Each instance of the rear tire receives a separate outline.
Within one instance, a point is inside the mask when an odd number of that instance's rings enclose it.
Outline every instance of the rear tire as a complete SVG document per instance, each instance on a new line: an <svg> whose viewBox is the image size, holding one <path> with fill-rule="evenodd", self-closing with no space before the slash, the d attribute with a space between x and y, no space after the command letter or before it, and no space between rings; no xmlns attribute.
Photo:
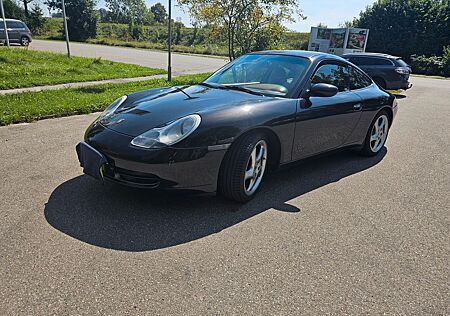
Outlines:
<svg viewBox="0 0 450 316"><path fill-rule="evenodd" d="M360 153L365 156L375 156L380 153L386 142L388 135L390 123L389 120L389 116L387 112L383 110L378 113L375 118L372 122L369 129L367 134L365 140L363 147Z"/></svg>
<svg viewBox="0 0 450 316"><path fill-rule="evenodd" d="M259 133L245 135L239 139L231 147L226 154L219 173L218 184L218 192L226 198L242 203L250 201L256 194L259 189L265 172L267 167L268 151L268 141L263 134Z"/></svg>
<svg viewBox="0 0 450 316"><path fill-rule="evenodd" d="M21 47L22 46L29 46L30 42L29 38L25 36L22 36L20 40Z"/></svg>

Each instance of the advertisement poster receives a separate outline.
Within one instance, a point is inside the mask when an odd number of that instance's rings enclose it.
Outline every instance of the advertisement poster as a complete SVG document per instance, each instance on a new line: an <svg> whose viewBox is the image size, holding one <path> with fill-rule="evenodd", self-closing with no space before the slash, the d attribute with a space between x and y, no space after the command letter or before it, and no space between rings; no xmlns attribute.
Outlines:
<svg viewBox="0 0 450 316"><path fill-rule="evenodd" d="M363 50L365 46L367 34L367 30L363 29L349 29L349 34L347 46L348 49L358 49Z"/></svg>
<svg viewBox="0 0 450 316"><path fill-rule="evenodd" d="M346 32L347 29L335 29L331 31L330 46L330 48L344 48L344 44L345 40Z"/></svg>
<svg viewBox="0 0 450 316"><path fill-rule="evenodd" d="M333 28L311 27L310 37L308 45L308 50L329 53L339 55L358 52L364 52L368 38L369 33L369 29L349 28Z"/></svg>
<svg viewBox="0 0 450 316"><path fill-rule="evenodd" d="M318 28L317 35L317 39L323 39L328 40L330 39L331 29L323 28Z"/></svg>

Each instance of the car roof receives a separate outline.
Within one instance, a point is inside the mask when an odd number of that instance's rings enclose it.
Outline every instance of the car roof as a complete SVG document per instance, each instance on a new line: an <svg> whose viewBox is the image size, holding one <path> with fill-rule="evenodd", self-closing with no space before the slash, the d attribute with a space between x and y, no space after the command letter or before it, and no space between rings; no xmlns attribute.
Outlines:
<svg viewBox="0 0 450 316"><path fill-rule="evenodd" d="M401 57L391 55L383 53L372 53L366 52L368 53L350 53L342 55L344 57L378 57L392 59L400 59Z"/></svg>
<svg viewBox="0 0 450 316"><path fill-rule="evenodd" d="M251 54L255 54L276 55L280 55L293 56L306 58L311 59L333 59L339 61L346 61L346 60L336 55L320 52L313 51L295 50L270 50L266 51L260 51L249 53Z"/></svg>
<svg viewBox="0 0 450 316"><path fill-rule="evenodd" d="M7 18L5 19L6 21L17 22L22 22L23 24L23 21L16 19L11 19ZM4 20L3 19L0 18L0 21Z"/></svg>

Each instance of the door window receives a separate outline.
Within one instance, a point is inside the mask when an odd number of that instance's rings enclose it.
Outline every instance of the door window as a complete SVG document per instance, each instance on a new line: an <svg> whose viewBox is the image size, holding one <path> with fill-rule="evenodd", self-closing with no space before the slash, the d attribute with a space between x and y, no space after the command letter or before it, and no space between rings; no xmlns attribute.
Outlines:
<svg viewBox="0 0 450 316"><path fill-rule="evenodd" d="M337 87L339 92L343 91L348 90L349 73L347 67L343 65L333 64L326 64L319 67L319 68L314 75L311 81L314 84L320 83L324 83L331 84Z"/></svg>
<svg viewBox="0 0 450 316"><path fill-rule="evenodd" d="M361 89L369 86L373 83L372 82L366 75L359 70L352 66L348 66L350 71L349 78L350 89L353 90Z"/></svg>
<svg viewBox="0 0 450 316"><path fill-rule="evenodd" d="M7 27L9 29L15 29L22 28L21 23L13 21L6 21Z"/></svg>

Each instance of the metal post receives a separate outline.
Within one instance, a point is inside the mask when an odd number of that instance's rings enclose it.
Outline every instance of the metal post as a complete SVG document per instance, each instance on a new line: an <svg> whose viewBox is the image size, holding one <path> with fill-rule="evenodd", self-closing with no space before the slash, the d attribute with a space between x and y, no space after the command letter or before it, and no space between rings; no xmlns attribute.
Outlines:
<svg viewBox="0 0 450 316"><path fill-rule="evenodd" d="M168 0L168 24L168 81L171 81L172 79L171 54L172 36L171 17L171 0Z"/></svg>
<svg viewBox="0 0 450 316"><path fill-rule="evenodd" d="M3 0L0 0L0 5L1 11L4 27L5 37L8 48L10 47L9 37L7 27L4 11L3 2Z"/></svg>
<svg viewBox="0 0 450 316"><path fill-rule="evenodd" d="M62 9L64 25L64 28L66 40L67 50L67 54L70 59L71 56L70 50L69 37L68 28L67 24L67 20L65 8L65 1L63 0L61 0L62 4Z"/></svg>

